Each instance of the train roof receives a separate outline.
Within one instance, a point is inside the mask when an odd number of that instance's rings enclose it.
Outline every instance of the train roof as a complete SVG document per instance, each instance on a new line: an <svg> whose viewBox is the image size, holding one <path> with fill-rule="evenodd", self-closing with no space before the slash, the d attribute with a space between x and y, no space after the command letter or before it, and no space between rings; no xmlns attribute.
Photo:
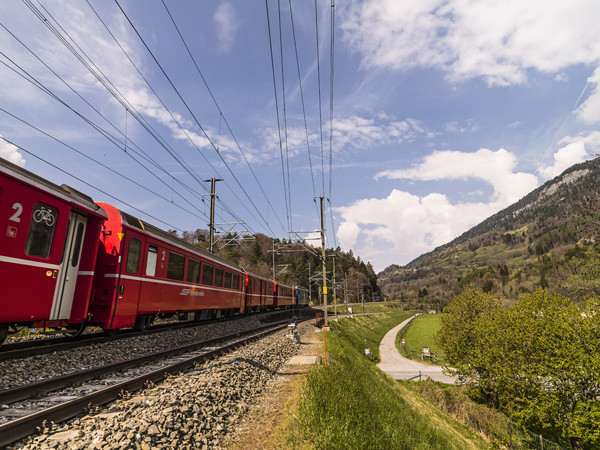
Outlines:
<svg viewBox="0 0 600 450"><path fill-rule="evenodd" d="M143 233L168 242L178 247L198 254L204 258L213 261L218 264L240 272L247 272L244 268L208 252L207 251L180 238L138 218L118 209L113 206L120 214L122 225L136 228Z"/></svg>
<svg viewBox="0 0 600 450"><path fill-rule="evenodd" d="M40 190L48 193L77 206L84 209L95 213L103 218L107 217L106 212L94 202L92 198L65 184L59 186L35 174L0 157L0 171L20 181L28 184Z"/></svg>

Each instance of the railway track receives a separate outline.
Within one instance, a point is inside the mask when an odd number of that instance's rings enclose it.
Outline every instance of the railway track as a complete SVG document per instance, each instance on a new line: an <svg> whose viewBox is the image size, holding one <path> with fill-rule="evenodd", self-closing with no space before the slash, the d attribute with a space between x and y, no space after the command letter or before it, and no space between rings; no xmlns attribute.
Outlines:
<svg viewBox="0 0 600 450"><path fill-rule="evenodd" d="M57 423L76 416L85 410L116 400L121 393L134 391L143 387L149 382L157 383L169 374L176 373L192 367L197 363L206 360L287 327L290 321L269 325L259 329L187 345L124 361L90 369L6 390L0 391L1 419L6 422L0 425L0 446L5 446L34 433L46 423ZM55 392L67 389L59 395Z"/></svg>
<svg viewBox="0 0 600 450"><path fill-rule="evenodd" d="M13 360L20 359L32 356L67 350L79 347L152 334L175 329L209 325L215 323L220 323L244 319L247 315L237 315L231 317L199 321L173 322L158 324L151 327L143 331L137 331L133 329L120 330L118 334L108 335L103 332L82 334L76 337L62 336L8 343L3 344L0 348L0 361ZM266 318L283 314L292 314L292 310L283 310L279 311L275 311L255 313L255 317Z"/></svg>

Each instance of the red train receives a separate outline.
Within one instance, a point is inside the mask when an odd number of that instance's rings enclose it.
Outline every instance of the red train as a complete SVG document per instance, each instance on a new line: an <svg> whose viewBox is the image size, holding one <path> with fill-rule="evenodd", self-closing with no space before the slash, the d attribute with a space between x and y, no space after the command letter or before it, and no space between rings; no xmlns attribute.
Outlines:
<svg viewBox="0 0 600 450"><path fill-rule="evenodd" d="M277 284L272 280L248 273L236 265L219 258L105 203L96 203L89 197L65 185L58 186L0 158L0 336L0 344L9 333L23 326L46 328L66 327L76 333L89 324L99 325L106 330L134 327L143 331L158 314L174 314L195 320L277 307L304 306L308 303L306 295L298 295L299 288Z"/></svg>

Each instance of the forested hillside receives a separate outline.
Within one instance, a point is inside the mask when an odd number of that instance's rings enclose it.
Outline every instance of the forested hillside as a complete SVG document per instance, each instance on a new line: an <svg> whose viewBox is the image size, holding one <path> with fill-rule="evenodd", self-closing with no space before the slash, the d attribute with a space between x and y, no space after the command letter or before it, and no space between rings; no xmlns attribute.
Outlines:
<svg viewBox="0 0 600 450"><path fill-rule="evenodd" d="M313 303L318 303L322 282L321 249L313 247L305 243L274 239L262 234L240 236L232 233L222 237L215 246L215 254L242 267L248 271L262 276L273 278L273 264L275 264L275 280L285 284L311 287ZM353 256L352 251L344 252L338 249L326 249L329 303L333 303L332 281L333 259L335 254L335 264L336 296L339 302L356 302L364 298L366 302L375 299L381 299L382 295L377 282L377 277L371 265ZM204 249L208 249L209 232L203 228L195 231L184 231L180 237L187 241Z"/></svg>
<svg viewBox="0 0 600 450"><path fill-rule="evenodd" d="M539 287L549 288L576 301L582 301L590 294L600 294L600 161L596 159L573 166L557 177L532 192L518 202L492 216L449 243L421 256L404 267L392 265L379 274L380 282L385 294L390 298L441 309L467 286L472 284L486 292L494 292L509 303L518 299L521 293L532 293Z"/></svg>

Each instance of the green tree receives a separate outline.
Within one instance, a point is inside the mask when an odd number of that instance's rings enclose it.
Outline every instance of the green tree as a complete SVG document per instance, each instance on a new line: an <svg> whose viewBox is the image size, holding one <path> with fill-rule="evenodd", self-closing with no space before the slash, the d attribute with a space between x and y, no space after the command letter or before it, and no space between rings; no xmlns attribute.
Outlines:
<svg viewBox="0 0 600 450"><path fill-rule="evenodd" d="M566 297L539 288L535 293L524 295L519 302L508 308L500 308L491 295L471 289L458 296L447 308L448 315L442 319L442 328L437 338L446 351L449 361L463 381L467 382L491 403L505 411L516 421L558 440L567 440L573 448L598 448L600 440L600 343L598 339L600 328L599 303L597 299L590 300L583 311Z"/></svg>
<svg viewBox="0 0 600 450"><path fill-rule="evenodd" d="M456 374L461 381L465 382L476 377L481 369L477 364L481 347L480 343L482 334L481 325L489 317L500 308L500 300L495 296L475 288L471 284L445 308L446 315L442 316L440 329L436 335L436 342L444 349L449 366L453 367L450 371Z"/></svg>

